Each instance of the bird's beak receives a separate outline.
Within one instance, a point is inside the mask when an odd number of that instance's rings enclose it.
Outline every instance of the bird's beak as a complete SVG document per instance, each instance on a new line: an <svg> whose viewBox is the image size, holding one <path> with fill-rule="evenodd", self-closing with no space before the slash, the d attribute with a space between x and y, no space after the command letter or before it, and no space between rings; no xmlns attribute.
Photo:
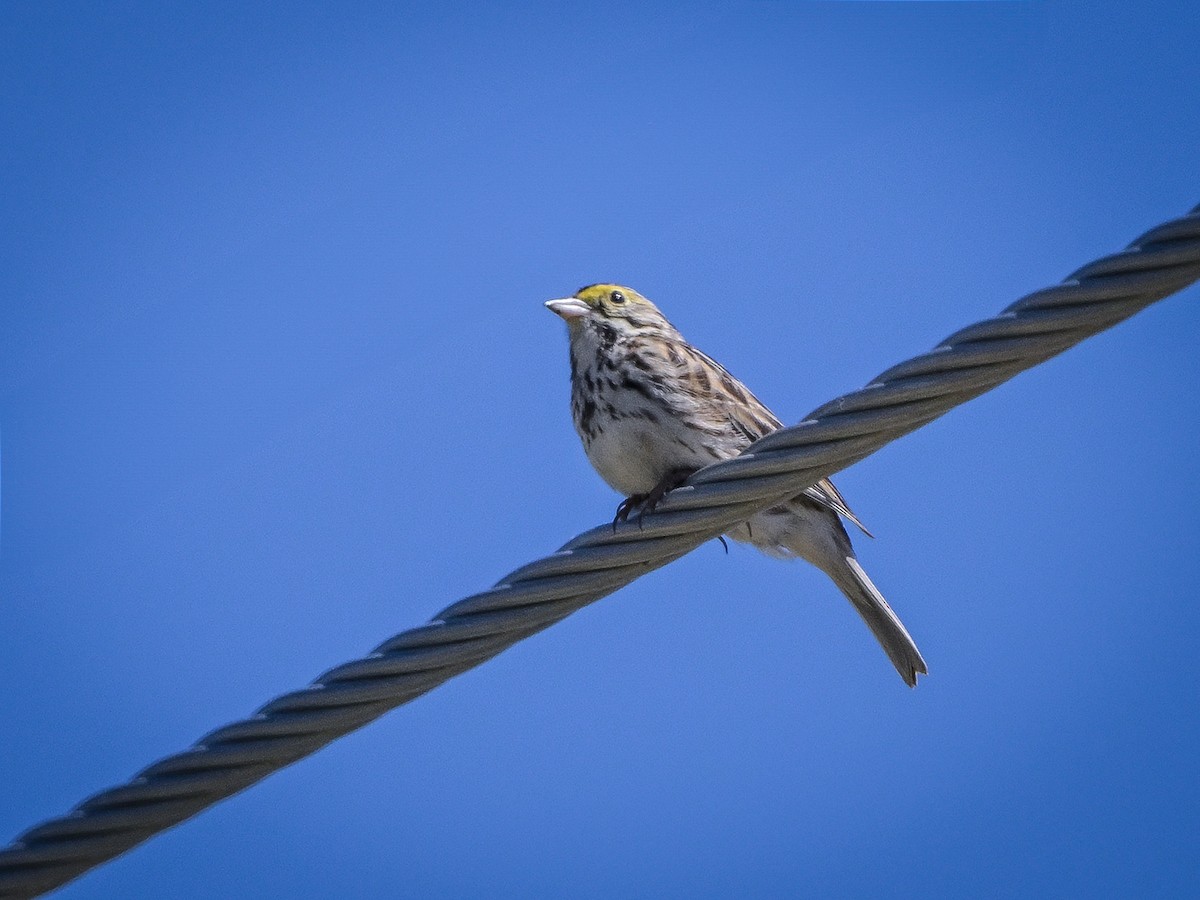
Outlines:
<svg viewBox="0 0 1200 900"><path fill-rule="evenodd" d="M546 301L544 306L568 322L587 316L591 310L587 303L576 298L566 298Z"/></svg>

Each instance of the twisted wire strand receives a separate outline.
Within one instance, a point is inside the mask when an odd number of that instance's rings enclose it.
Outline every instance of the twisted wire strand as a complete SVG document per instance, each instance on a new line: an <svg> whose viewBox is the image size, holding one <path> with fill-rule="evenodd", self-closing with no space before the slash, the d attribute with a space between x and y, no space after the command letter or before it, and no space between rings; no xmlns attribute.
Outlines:
<svg viewBox="0 0 1200 900"><path fill-rule="evenodd" d="M51 890L452 678L649 572L680 557L754 513L787 498L1016 375L1200 279L1200 205L1189 214L1146 232L1125 250L1080 268L1059 285L1029 294L998 315L955 332L931 351L888 369L863 388L826 403L801 422L763 437L738 457L702 469L638 524L602 525L580 535L553 554L515 570L490 589L451 604L428 623L391 637L366 657L330 669L305 688L273 699L250 717L210 732L185 751L154 763L127 782L87 798L67 814L31 828L0 852L0 898L29 897Z"/></svg>

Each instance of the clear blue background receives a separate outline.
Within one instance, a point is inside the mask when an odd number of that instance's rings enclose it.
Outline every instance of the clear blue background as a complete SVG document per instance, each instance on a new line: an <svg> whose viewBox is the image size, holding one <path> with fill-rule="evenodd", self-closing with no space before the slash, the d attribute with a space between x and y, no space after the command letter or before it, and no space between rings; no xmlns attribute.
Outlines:
<svg viewBox="0 0 1200 900"><path fill-rule="evenodd" d="M0 317L3 484L0 638L0 837L6 838L407 627L610 516L618 500L589 469L568 421L565 329L540 303L600 279L635 285L789 420L1200 201L1200 19L1193 4L823 4L760 2L727 5L356 5L7 4L3 8ZM1199 573L1200 294L1193 288L892 446L840 476L839 484L879 540L859 542L862 559L920 641L932 674L909 692L834 588L815 571L713 543L77 882L63 898L249 897L1195 896L1200 887Z"/></svg>

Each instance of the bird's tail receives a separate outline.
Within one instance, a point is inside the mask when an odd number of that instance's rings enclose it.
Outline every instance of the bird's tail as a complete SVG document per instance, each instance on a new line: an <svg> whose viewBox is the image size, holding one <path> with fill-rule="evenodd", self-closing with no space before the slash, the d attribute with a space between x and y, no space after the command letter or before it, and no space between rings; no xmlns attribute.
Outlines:
<svg viewBox="0 0 1200 900"><path fill-rule="evenodd" d="M849 537L835 512L807 501L802 497L791 502L769 509L732 529L727 534L736 540L751 543L767 554L778 557L801 557L825 572L848 599L870 629L906 683L915 687L918 675L927 673L927 667L915 643L902 623L862 568L855 556Z"/></svg>
<svg viewBox="0 0 1200 900"><path fill-rule="evenodd" d="M830 566L826 572L851 603L869 628L903 679L910 687L915 686L918 674L927 674L926 663L906 628L865 572L854 555L844 556L841 565Z"/></svg>

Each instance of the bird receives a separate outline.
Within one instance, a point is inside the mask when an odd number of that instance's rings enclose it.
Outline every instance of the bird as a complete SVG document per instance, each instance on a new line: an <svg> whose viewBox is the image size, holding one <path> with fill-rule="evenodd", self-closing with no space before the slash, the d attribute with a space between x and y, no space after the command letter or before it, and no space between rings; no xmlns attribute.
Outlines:
<svg viewBox="0 0 1200 900"><path fill-rule="evenodd" d="M604 481L624 497L613 523L626 520L636 509L642 516L701 467L736 456L756 440L782 427L782 423L749 389L718 362L688 342L649 299L625 285L603 283L586 286L569 297L546 301L544 305L566 322L569 341L572 420L591 464ZM750 544L774 558L801 558L825 573L849 600L910 688L928 668L912 637L859 563L842 518L871 536L827 477L787 500L758 513L725 532L733 540Z"/></svg>

